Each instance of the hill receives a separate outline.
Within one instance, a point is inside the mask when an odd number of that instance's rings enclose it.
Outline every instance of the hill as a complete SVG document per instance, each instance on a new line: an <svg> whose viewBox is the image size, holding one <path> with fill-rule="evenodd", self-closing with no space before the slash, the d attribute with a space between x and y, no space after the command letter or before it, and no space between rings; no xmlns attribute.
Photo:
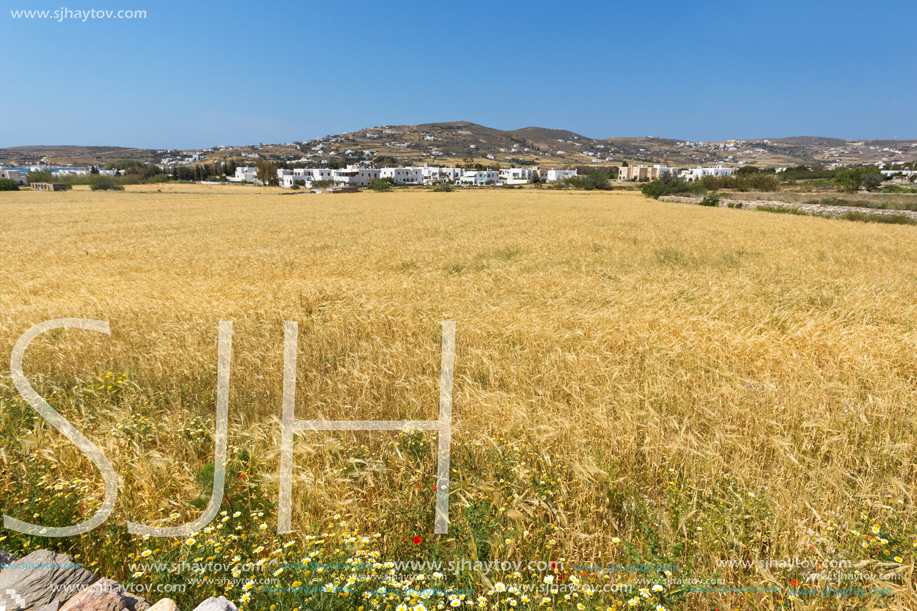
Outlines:
<svg viewBox="0 0 917 611"><path fill-rule="evenodd" d="M178 151L96 146L28 146L0 149L0 164L11 166L39 163L79 165L98 164L126 158L158 163L173 161L190 163L262 157L281 162L308 165L341 164L371 161L381 164L409 164L456 165L471 157L477 163L496 165L538 165L552 167L579 165L601 166L642 163L662 163L679 167L721 163L729 165L790 166L815 163L832 164L912 163L917 161L917 140L869 140L851 141L834 138L804 136L780 138L702 142L650 137L608 138L596 139L567 130L531 126L507 131L464 121L425 124L376 126L342 134L291 143L224 147Z"/></svg>

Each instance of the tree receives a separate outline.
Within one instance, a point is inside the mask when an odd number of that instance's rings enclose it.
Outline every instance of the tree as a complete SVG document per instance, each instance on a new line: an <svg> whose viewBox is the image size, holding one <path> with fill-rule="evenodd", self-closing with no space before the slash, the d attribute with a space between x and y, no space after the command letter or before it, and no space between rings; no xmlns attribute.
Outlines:
<svg viewBox="0 0 917 611"><path fill-rule="evenodd" d="M857 192L861 186L865 186L869 190L875 189L883 181L883 177L879 169L875 167L861 167L859 168L847 169L837 172L835 179L835 184L842 190L848 192Z"/></svg>
<svg viewBox="0 0 917 611"><path fill-rule="evenodd" d="M847 192L854 192L858 191L861 185L861 176L853 170L843 170L838 172L835 178L835 184L840 189Z"/></svg>
<svg viewBox="0 0 917 611"><path fill-rule="evenodd" d="M255 176L262 184L267 185L276 186L279 182L275 165L263 159L256 159L256 171Z"/></svg>
<svg viewBox="0 0 917 611"><path fill-rule="evenodd" d="M20 187L19 183L15 180L4 178L0 178L0 191L18 191Z"/></svg>
<svg viewBox="0 0 917 611"><path fill-rule="evenodd" d="M879 187L883 181L883 175L880 173L865 173L862 182L867 191L872 191Z"/></svg>

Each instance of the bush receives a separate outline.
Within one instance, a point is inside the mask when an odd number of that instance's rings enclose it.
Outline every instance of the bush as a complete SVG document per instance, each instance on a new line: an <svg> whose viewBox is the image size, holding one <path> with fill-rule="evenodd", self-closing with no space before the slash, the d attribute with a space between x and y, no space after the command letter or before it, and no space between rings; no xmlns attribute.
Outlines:
<svg viewBox="0 0 917 611"><path fill-rule="evenodd" d="M703 181L688 182L672 174L666 172L657 180L644 184L641 189L642 193L647 196L656 199L662 196L678 194L696 194L705 193L707 189Z"/></svg>
<svg viewBox="0 0 917 611"><path fill-rule="evenodd" d="M54 182L54 178L50 170L42 170L38 171L32 171L28 172L27 176L27 180L30 184L36 182Z"/></svg>
<svg viewBox="0 0 917 611"><path fill-rule="evenodd" d="M752 173L747 172L734 176L705 176L701 179L706 189L711 190L734 189L741 192L756 191L776 191L780 184L780 180L776 175L767 173L757 172Z"/></svg>
<svg viewBox="0 0 917 611"><path fill-rule="evenodd" d="M606 190L611 188L608 175L605 171L596 170L586 175L580 175L564 178L564 186L587 190Z"/></svg>
<svg viewBox="0 0 917 611"><path fill-rule="evenodd" d="M763 205L765 206L758 206L755 210L766 212L781 214L785 214L805 216L811 216L808 212L795 208Z"/></svg>
<svg viewBox="0 0 917 611"><path fill-rule="evenodd" d="M750 187L749 190L756 191L775 191L779 188L780 180L775 174L754 173L746 176L737 178L736 181L745 183L746 186Z"/></svg>
<svg viewBox="0 0 917 611"><path fill-rule="evenodd" d="M860 212L853 211L842 214L839 218L846 220L877 223L890 224L915 225L917 222L906 214L868 214Z"/></svg>
<svg viewBox="0 0 917 611"><path fill-rule="evenodd" d="M452 192L454 189L453 183L446 182L444 183L439 183L434 186L433 191L436 192Z"/></svg>
<svg viewBox="0 0 917 611"><path fill-rule="evenodd" d="M720 197L718 193L714 192L704 197L700 204L701 206L715 207L719 206L720 202Z"/></svg>
<svg viewBox="0 0 917 611"><path fill-rule="evenodd" d="M116 180L112 177L108 176L99 176L90 182L90 187L92 191L111 190L123 191L124 187Z"/></svg>
<svg viewBox="0 0 917 611"><path fill-rule="evenodd" d="M375 179L368 187L368 189L378 192L386 192L392 190L392 186L390 182L386 180L382 179Z"/></svg>
<svg viewBox="0 0 917 611"><path fill-rule="evenodd" d="M18 191L20 187L19 183L15 180L3 178L4 179L0 179L0 191Z"/></svg>

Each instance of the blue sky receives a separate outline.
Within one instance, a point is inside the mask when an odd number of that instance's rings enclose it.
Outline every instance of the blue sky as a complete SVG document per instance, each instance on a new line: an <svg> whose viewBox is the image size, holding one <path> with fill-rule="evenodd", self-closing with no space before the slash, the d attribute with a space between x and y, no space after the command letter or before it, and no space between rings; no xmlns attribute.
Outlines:
<svg viewBox="0 0 917 611"><path fill-rule="evenodd" d="M535 125L569 129L591 137L650 136L703 140L811 135L847 138L917 138L917 49L917 2L782 1L534 2L278 2L109 0L0 0L0 47L5 83L0 98L0 146L70 144L179 148L293 141L377 125L466 120L503 130ZM13 19L12 10L146 10L146 19Z"/></svg>

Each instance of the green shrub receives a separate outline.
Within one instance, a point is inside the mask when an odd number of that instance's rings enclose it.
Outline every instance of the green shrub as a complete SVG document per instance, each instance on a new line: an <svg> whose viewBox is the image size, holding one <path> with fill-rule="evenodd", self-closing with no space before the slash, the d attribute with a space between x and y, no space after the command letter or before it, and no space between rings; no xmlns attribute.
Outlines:
<svg viewBox="0 0 917 611"><path fill-rule="evenodd" d="M597 170L585 175L579 175L565 178L564 182L564 186L587 190L606 190L611 188L609 181L608 174L603 171Z"/></svg>
<svg viewBox="0 0 917 611"><path fill-rule="evenodd" d="M93 179L90 185L91 191L112 190L123 191L124 187L114 178L109 176L100 176Z"/></svg>
<svg viewBox="0 0 917 611"><path fill-rule="evenodd" d="M649 182L642 186L641 190L644 195L657 199L662 196L680 194L698 194L705 193L707 189L703 181L688 182L672 174L666 172L657 180Z"/></svg>
<svg viewBox="0 0 917 611"><path fill-rule="evenodd" d="M705 196L704 199L700 203L701 206L715 207L719 206L720 202L720 197L718 193L714 192Z"/></svg>
<svg viewBox="0 0 917 611"><path fill-rule="evenodd" d="M453 192L454 188L453 184L449 182L439 183L434 186L433 191L436 192Z"/></svg>
<svg viewBox="0 0 917 611"><path fill-rule="evenodd" d="M737 183L741 182L748 186L750 191L775 191L779 188L780 180L775 174L755 173L742 177L736 179Z"/></svg>
<svg viewBox="0 0 917 611"><path fill-rule="evenodd" d="M917 222L906 214L893 214L889 215L883 214L868 214L856 211L853 211L842 214L839 218L846 220L890 224L915 225Z"/></svg>
<svg viewBox="0 0 917 611"><path fill-rule="evenodd" d="M390 182L386 180L382 179L376 179L366 188L378 192L387 192L392 190L392 186Z"/></svg>
<svg viewBox="0 0 917 611"><path fill-rule="evenodd" d="M800 215L805 216L810 216L810 214L800 209L795 208L772 206L765 206L767 205L757 207L756 210L767 212L782 214Z"/></svg>
<svg viewBox="0 0 917 611"><path fill-rule="evenodd" d="M772 174L759 172L751 173L746 173L734 176L705 176L701 179L706 189L711 190L734 189L741 192L756 191L775 191L779 188L780 180L776 175Z"/></svg>
<svg viewBox="0 0 917 611"><path fill-rule="evenodd" d="M20 187L19 183L13 179L2 178L0 181L0 191L18 191Z"/></svg>

